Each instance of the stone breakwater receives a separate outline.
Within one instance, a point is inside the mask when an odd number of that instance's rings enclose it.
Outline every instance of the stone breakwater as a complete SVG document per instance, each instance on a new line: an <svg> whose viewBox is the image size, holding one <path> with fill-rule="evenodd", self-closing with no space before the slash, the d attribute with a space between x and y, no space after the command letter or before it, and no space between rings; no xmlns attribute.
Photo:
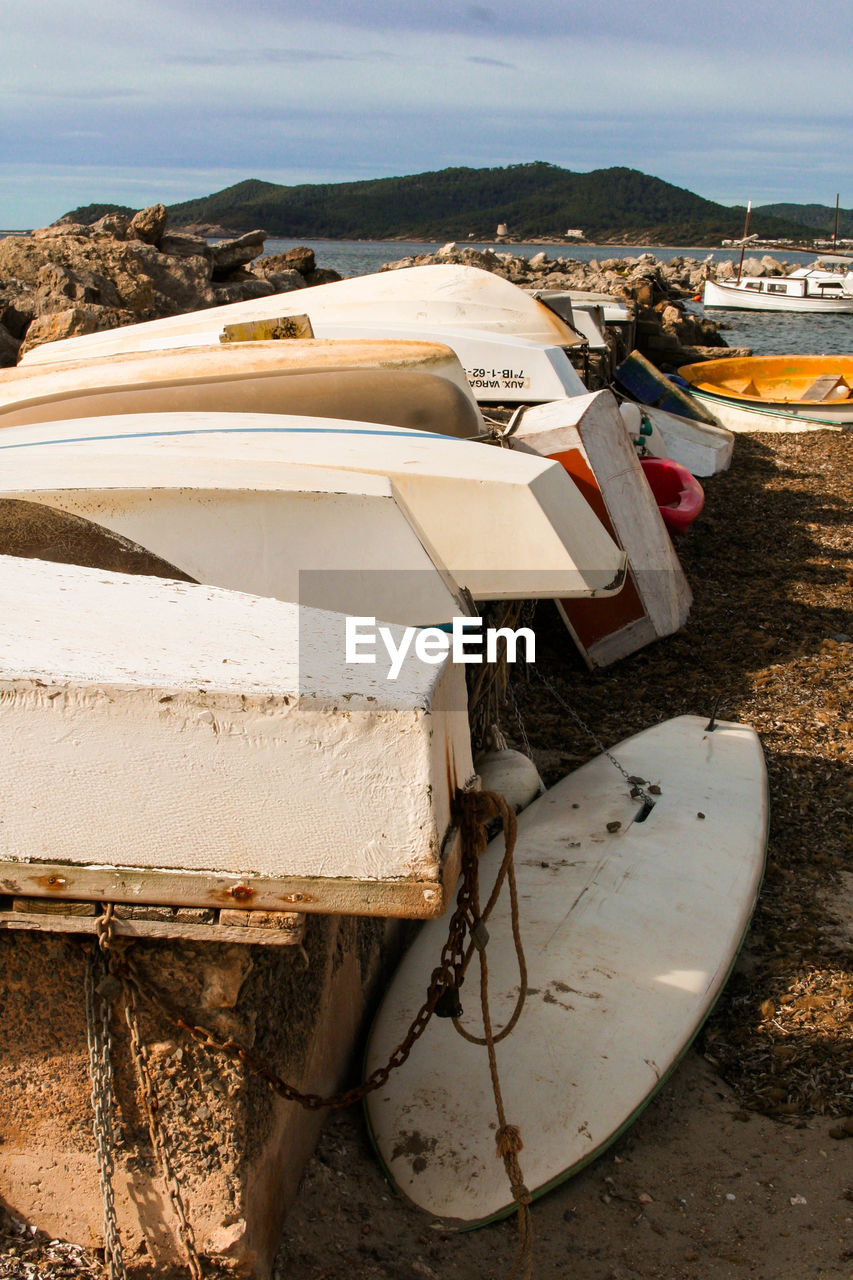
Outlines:
<svg viewBox="0 0 853 1280"><path fill-rule="evenodd" d="M0 239L0 366L12 366L26 350L49 341L341 279L337 272L317 267L312 249L296 247L281 255L264 256L265 232L259 229L212 245L205 236L168 228L166 208L160 203L128 217L114 212L89 225L63 221L26 235ZM432 255L387 263L383 270L435 262L456 262L487 269L527 289L584 289L611 294L631 304L637 320L638 346L658 364L673 364L713 354L726 345L714 323L685 309L685 301L700 294L705 277L724 278L734 270L731 263L715 263L680 257L663 264L650 253L626 259L604 258L585 263L540 252L528 259L511 253L481 252L451 244ZM751 274L785 274L786 266L769 258L744 264Z"/></svg>
<svg viewBox="0 0 853 1280"><path fill-rule="evenodd" d="M636 257L593 259L586 263L570 258L551 258L544 250L527 259L509 252L479 251L450 243L434 254L405 258L381 268L387 270L431 263L464 263L494 272L527 290L582 290L610 295L630 305L636 320L636 346L656 364L669 369L688 362L726 354L749 355L746 348L729 348L717 325L707 317L689 311L684 303L701 297L705 279L729 278L735 271L731 263L677 257L665 263L647 252ZM790 268L770 258L748 263L752 274L786 274Z"/></svg>
<svg viewBox="0 0 853 1280"><path fill-rule="evenodd" d="M12 366L26 350L49 341L341 279L335 271L317 269L311 249L296 249L274 257L262 257L266 235L261 229L212 245L204 237L168 230L166 208L161 204L138 211L132 218L110 213L92 225L61 222L26 235L0 239L0 366Z"/></svg>

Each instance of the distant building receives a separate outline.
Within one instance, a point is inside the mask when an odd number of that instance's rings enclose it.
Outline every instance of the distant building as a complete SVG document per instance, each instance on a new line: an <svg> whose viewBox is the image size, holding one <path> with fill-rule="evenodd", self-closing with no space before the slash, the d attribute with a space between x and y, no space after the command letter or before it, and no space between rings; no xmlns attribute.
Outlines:
<svg viewBox="0 0 853 1280"><path fill-rule="evenodd" d="M582 229L568 229L564 234L566 238L575 238L579 239L583 238L584 234Z"/></svg>
<svg viewBox="0 0 853 1280"><path fill-rule="evenodd" d="M508 228L506 223L498 223L496 234L498 238L503 238L508 236Z"/></svg>

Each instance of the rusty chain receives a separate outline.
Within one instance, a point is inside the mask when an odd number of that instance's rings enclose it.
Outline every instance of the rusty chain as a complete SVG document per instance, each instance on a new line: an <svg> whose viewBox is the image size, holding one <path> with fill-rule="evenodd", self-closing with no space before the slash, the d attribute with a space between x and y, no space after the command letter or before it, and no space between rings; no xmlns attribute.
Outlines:
<svg viewBox="0 0 853 1280"><path fill-rule="evenodd" d="M103 937L99 921L99 947L90 947L84 974L84 980L89 1066L92 1088L93 1125L104 1219L105 1262L110 1280L127 1280L117 1222L113 1189L115 1125L114 1108L114 1082L112 1068L112 1041L110 1023L110 1000L103 990L110 979L104 954ZM103 917L105 930L110 928L111 911Z"/></svg>
<svg viewBox="0 0 853 1280"><path fill-rule="evenodd" d="M151 1140L178 1220L192 1280L202 1280L203 1275L191 1227L158 1116L159 1102L138 1025L137 995L141 997L175 1027L185 1033L208 1052L217 1052L240 1061L249 1072L264 1080L276 1094L309 1110L349 1107L384 1085L392 1072L404 1064L435 1013L457 1020L461 1010L458 993L474 949L479 950L484 974L483 949L488 936L483 926L496 902L503 882L509 878L516 912L512 863L516 831L515 815L502 796L489 792L458 792L457 797L458 816L462 831L462 861L460 885L446 940L429 981L426 998L415 1015L406 1034L384 1065L374 1070L362 1084L328 1097L301 1091L290 1084L247 1047L234 1040L218 1038L210 1029L198 1024L145 979L130 954L111 950L113 905L108 903L98 925L100 949L109 953L109 973L120 981L125 997L125 1014ZM501 1123L497 1140L519 1210L520 1262L524 1277L530 1277L529 1193L523 1183L516 1158L522 1144L517 1129L504 1121L493 1045L516 1024L520 1006L504 1031L495 1037L491 1030L485 986L481 989L485 1029L493 1084ZM479 858L486 844L486 829L494 817L503 819L506 849L487 907L479 913ZM127 1280L123 1270L110 1271L110 1280ZM107 1195L112 1196L108 1177L104 1193L106 1222ZM104 1001L108 1032L109 1002ZM522 976L522 998L526 991L526 977ZM100 1115L96 1109L96 1140ZM516 938L522 968L524 961Z"/></svg>
<svg viewBox="0 0 853 1280"><path fill-rule="evenodd" d="M160 1103L153 1078L148 1066L148 1052L140 1033L135 991L126 981L122 985L125 998L125 1017L130 1034L131 1054L135 1067L152 1147L157 1157L167 1192L177 1218L179 1233L186 1257L188 1269L194 1280L203 1280L203 1272L196 1246L194 1232L189 1220L181 1186L175 1171L164 1129L160 1121Z"/></svg>

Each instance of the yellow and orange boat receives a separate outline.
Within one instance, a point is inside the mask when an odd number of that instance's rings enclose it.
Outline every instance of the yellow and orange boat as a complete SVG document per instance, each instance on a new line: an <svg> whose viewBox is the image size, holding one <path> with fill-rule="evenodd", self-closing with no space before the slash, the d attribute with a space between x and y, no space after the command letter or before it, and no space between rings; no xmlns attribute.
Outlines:
<svg viewBox="0 0 853 1280"><path fill-rule="evenodd" d="M682 366L678 374L690 396L711 414L719 424L733 431L840 429L853 423L853 356L821 355L780 355L709 360Z"/></svg>

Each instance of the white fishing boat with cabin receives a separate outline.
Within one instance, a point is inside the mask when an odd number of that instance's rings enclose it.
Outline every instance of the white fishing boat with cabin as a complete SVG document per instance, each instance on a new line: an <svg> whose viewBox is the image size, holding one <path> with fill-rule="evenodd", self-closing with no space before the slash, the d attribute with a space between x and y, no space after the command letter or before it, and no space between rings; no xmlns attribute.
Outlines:
<svg viewBox="0 0 853 1280"><path fill-rule="evenodd" d="M745 276L738 280L706 280L703 289L703 304L706 309L718 308L820 314L853 314L853 293L845 292L840 278L827 279L823 273L808 273L801 276L777 277L759 277Z"/></svg>

